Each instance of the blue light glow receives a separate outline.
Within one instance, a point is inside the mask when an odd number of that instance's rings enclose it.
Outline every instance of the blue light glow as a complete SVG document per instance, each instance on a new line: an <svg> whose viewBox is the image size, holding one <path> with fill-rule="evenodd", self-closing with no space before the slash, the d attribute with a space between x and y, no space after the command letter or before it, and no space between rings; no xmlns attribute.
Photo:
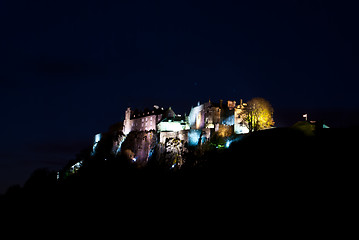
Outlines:
<svg viewBox="0 0 359 240"><path fill-rule="evenodd" d="M151 158L153 153L155 149L155 147L153 148L149 151L148 158L146 159L150 159Z"/></svg>
<svg viewBox="0 0 359 240"><path fill-rule="evenodd" d="M235 142L241 141L243 139L244 135L238 135L234 137L230 137L230 138L226 140L225 147L225 148L229 148L232 143Z"/></svg>
<svg viewBox="0 0 359 240"><path fill-rule="evenodd" d="M188 144L191 146L197 146L198 144L199 139L201 136L201 134L202 130L191 129L188 133Z"/></svg>
<svg viewBox="0 0 359 240"><path fill-rule="evenodd" d="M231 126L234 125L234 115L230 116L222 121L222 125L223 124Z"/></svg>
<svg viewBox="0 0 359 240"><path fill-rule="evenodd" d="M101 139L102 135L101 133L97 134L96 134L94 138L93 148L91 154L92 157L96 152L96 149L98 144Z"/></svg>

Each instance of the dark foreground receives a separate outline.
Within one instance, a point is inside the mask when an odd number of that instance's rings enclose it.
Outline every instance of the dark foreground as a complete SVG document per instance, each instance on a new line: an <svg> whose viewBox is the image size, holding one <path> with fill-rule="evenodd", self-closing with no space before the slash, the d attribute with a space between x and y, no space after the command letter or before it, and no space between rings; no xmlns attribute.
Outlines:
<svg viewBox="0 0 359 240"><path fill-rule="evenodd" d="M275 129L251 134L241 141L232 143L229 149L211 150L198 158L195 165L191 160L179 170L170 170L151 164L143 168L138 168L121 159L115 159L99 163L91 163L85 166L76 174L58 183L53 173L40 171L21 188L9 189L6 195L1 197L1 209L14 213L30 212L35 216L41 212L52 218L66 218L83 220L93 214L103 214L138 224L154 224L157 217L174 228L195 222L195 217L200 217L202 222L208 220L218 222L232 220L249 222L261 219L269 224L279 217L285 226L294 219L311 226L337 223L338 219L349 227L351 222L345 222L354 210L357 183L356 162L358 161L355 138L358 134L358 129L324 129L313 136L308 136L299 131L291 129Z"/></svg>

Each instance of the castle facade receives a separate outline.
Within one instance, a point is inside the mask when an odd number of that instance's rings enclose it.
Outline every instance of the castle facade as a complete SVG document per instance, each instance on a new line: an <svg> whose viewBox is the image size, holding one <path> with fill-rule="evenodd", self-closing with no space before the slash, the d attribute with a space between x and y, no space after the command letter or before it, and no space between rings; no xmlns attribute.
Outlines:
<svg viewBox="0 0 359 240"><path fill-rule="evenodd" d="M239 134L248 133L248 129L245 125L245 121L241 118L241 114L247 104L240 100L240 104L236 105L236 101L228 101L224 104L222 100L218 103L211 102L210 100L203 104L199 104L195 107L192 107L191 111L188 118L189 124L191 129L207 129L205 128L215 129L215 132L219 130L220 125L234 126L234 133Z"/></svg>
<svg viewBox="0 0 359 240"><path fill-rule="evenodd" d="M141 112L137 111L133 111L130 107L127 108L123 125L123 129L122 132L126 135L132 131L148 131L153 130L157 131L157 125L162 119L164 115L167 111L166 110L155 105L154 105L153 109L149 110L150 109L145 109L145 110Z"/></svg>
<svg viewBox="0 0 359 240"><path fill-rule="evenodd" d="M132 110L129 106L125 113L125 118L119 129L121 133L114 139L112 134L97 134L94 139L92 155L95 155L97 147L103 138L111 138L113 143L112 153L117 154L123 151L130 151L132 160L144 165L152 154L154 147L159 147L168 154L174 154L175 159L181 159L179 149L184 149L188 146L196 146L206 142L213 136L225 137L229 137L233 134L243 134L249 132L245 120L241 118L246 105L241 99L238 105L236 101L224 101L214 102L210 101L201 104L198 102L197 106L191 108L189 115L179 115L174 112L171 107L165 109L156 105L151 109L145 109L142 111ZM177 165L183 160L178 160Z"/></svg>
<svg viewBox="0 0 359 240"><path fill-rule="evenodd" d="M235 101L229 101L223 102L221 99L219 103L212 102L210 100L202 104L198 103L197 106L191 108L189 116L176 115L174 111L170 108L167 109L161 108L155 105L152 109L146 109L142 112L130 110L132 108L127 108L123 125L123 133L126 135L133 131L148 131L153 130L159 133L160 138L160 142L164 143L168 138L178 138L192 145L208 140L214 132L218 132L226 126L233 127L233 132L236 134L248 133L248 128L246 127L244 119L241 119L241 113L244 109L246 105L241 99L239 104ZM198 138L203 138L203 140L198 140Z"/></svg>

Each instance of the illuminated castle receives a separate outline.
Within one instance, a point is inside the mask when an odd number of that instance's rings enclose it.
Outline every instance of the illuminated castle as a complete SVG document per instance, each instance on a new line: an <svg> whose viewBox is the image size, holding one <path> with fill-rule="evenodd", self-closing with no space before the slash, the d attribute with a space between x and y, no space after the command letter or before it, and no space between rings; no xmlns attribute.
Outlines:
<svg viewBox="0 0 359 240"><path fill-rule="evenodd" d="M218 131L221 125L234 126L234 133L239 134L248 132L248 128L246 127L243 119L241 119L241 113L246 105L246 103L243 103L240 99L240 104L236 106L236 101L227 101L225 105L221 99L219 103L214 103L210 101L192 108L188 118L190 127L192 129L215 129L215 131Z"/></svg>
<svg viewBox="0 0 359 240"><path fill-rule="evenodd" d="M248 129L245 124L244 120L240 116L246 104L241 101L237 106L236 101L231 101L215 103L209 100L208 102L202 104L198 103L197 106L191 108L190 114L187 116L176 115L174 111L171 108L165 109L158 106L154 105L153 109L147 109L141 112L137 111L132 111L131 108L127 108L123 125L123 133L126 135L133 131L148 131L153 130L159 133L161 143L165 143L166 139L174 138L178 138L191 145L197 145L198 143L207 141L213 133L218 131L225 126L229 126L233 127L233 132L236 134L248 133Z"/></svg>
<svg viewBox="0 0 359 240"><path fill-rule="evenodd" d="M165 109L156 105L151 109L145 109L142 111L132 110L129 106L125 113L125 118L119 129L121 131L116 135L107 133L103 134L97 134L94 139L92 156L95 156L100 142L106 137L111 139L113 145L111 152L116 155L122 152L128 152L131 160L141 165L145 165L155 149L164 154L165 158L170 158L172 168L175 166L181 166L183 162L183 152L185 152L188 146L196 146L206 142L213 136L224 137L226 140L225 148L234 140L229 138L234 134L241 134L248 133L247 123L241 117L244 110L247 105L241 99L238 105L236 101L228 101L224 102L221 100L217 103L213 102L209 101L202 104L198 102L197 106L191 108L189 115L178 115L173 111L171 107Z"/></svg>
<svg viewBox="0 0 359 240"><path fill-rule="evenodd" d="M127 108L125 115L125 119L123 124L123 128L122 132L126 135L132 131L148 131L153 130L157 131L157 124L162 124L163 125L166 120L171 119L177 116L171 108L165 109L158 106L154 105L152 110L146 109L142 112L136 111L132 111L130 107Z"/></svg>

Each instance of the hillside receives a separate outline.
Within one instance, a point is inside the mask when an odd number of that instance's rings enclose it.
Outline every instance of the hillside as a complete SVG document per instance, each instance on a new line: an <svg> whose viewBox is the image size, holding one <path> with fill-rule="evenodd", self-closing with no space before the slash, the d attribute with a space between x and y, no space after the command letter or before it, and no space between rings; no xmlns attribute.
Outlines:
<svg viewBox="0 0 359 240"><path fill-rule="evenodd" d="M25 202L29 199L40 199L54 202L58 202L70 198L74 201L80 201L112 199L120 202L145 205L170 196L176 198L197 197L204 198L221 195L227 196L242 192L256 194L260 193L281 194L297 191L317 194L321 192L344 192L352 187L354 178L353 167L357 160L355 156L355 143L351 140L358 134L358 129L324 129L312 136L308 136L301 130L290 128L261 131L246 135L242 140L232 143L228 149L212 147L208 144L189 151L186 156L186 160L180 169L176 168L168 168L168 163L162 164L158 159L150 158L146 166L140 166L130 161L126 155L111 155L104 152L99 153L94 157L90 157L90 152L84 153L85 159L83 165L75 174L69 175L57 182L56 173L40 170L36 171L23 187L12 187L2 199L5 204L14 201ZM104 143L104 149L109 149Z"/></svg>

